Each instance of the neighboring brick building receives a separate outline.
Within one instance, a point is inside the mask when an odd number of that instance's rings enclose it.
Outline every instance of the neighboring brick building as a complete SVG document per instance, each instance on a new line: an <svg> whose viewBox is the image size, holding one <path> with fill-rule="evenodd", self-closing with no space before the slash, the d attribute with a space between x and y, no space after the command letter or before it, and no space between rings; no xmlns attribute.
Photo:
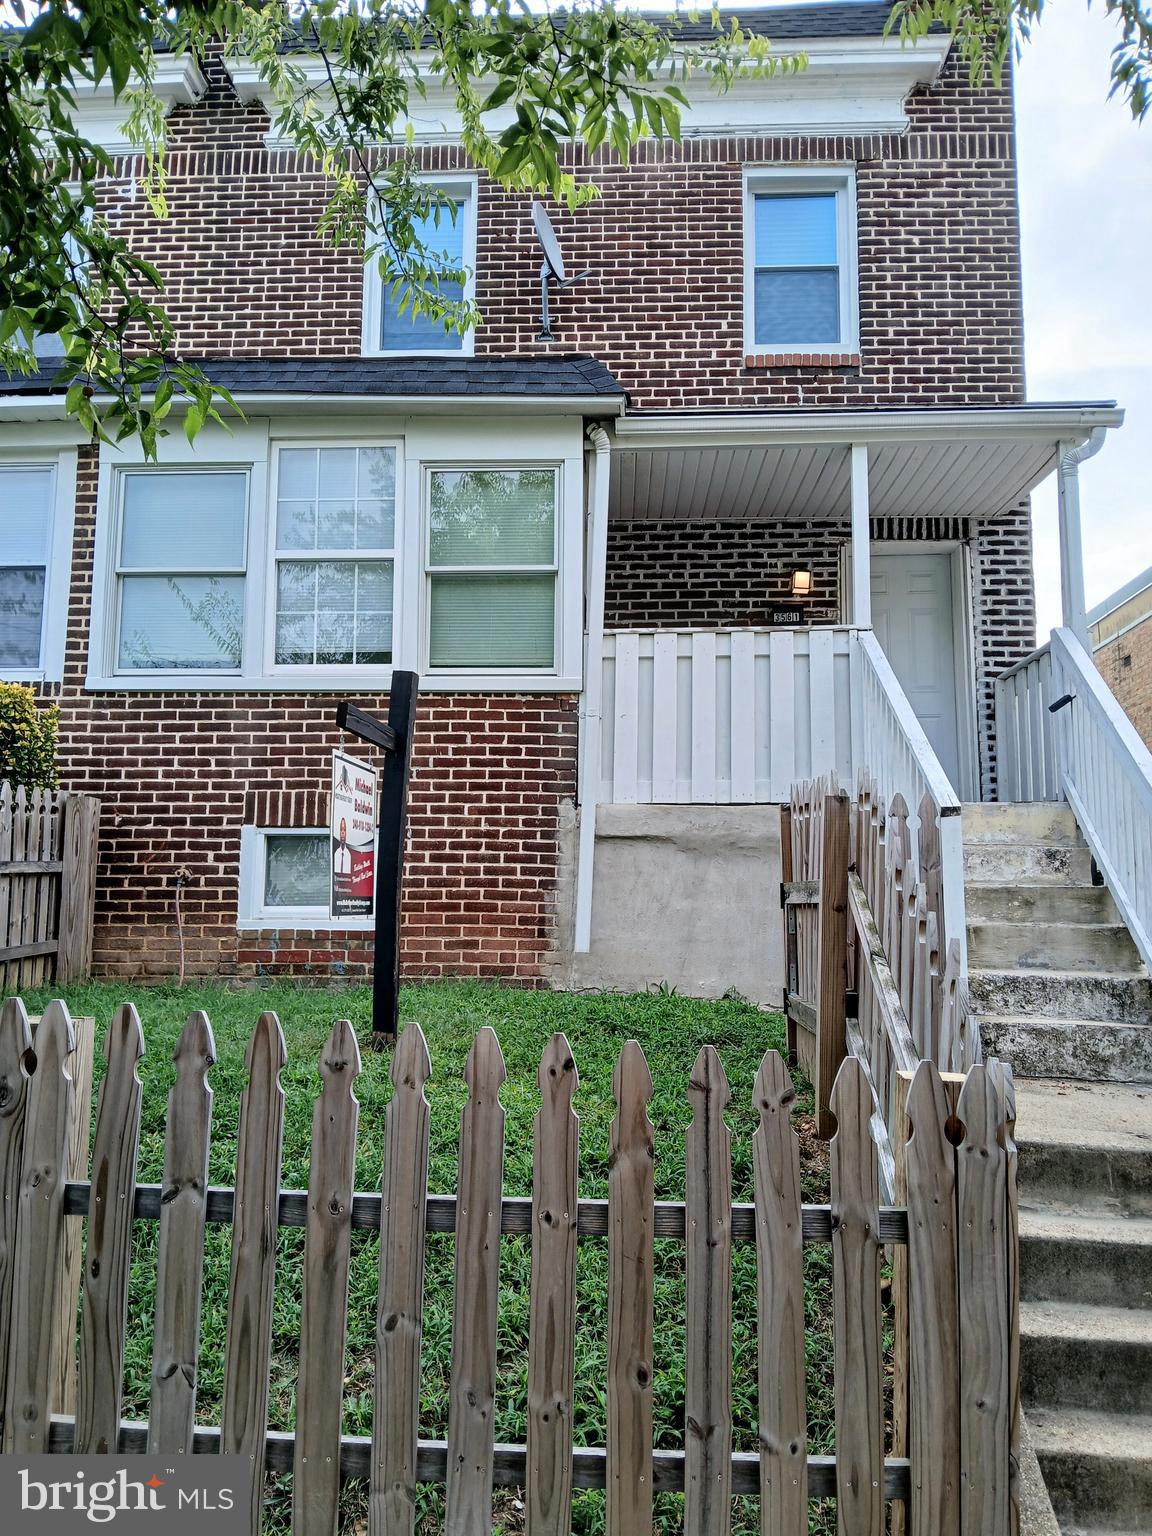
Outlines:
<svg viewBox="0 0 1152 1536"><path fill-rule="evenodd" d="M723 98L696 83L681 144L641 143L629 165L573 152L570 164L602 193L579 213L552 212L576 285L553 295L553 340L539 340L539 259L528 203L468 168L450 105L431 96L414 128L426 170L460 206L453 230L485 323L463 344L404 326L355 249L329 249L316 235L325 185L308 162L273 142L259 82L237 62L170 60L169 218L153 219L136 184L137 162L109 125L115 164L104 198L111 225L160 270L179 343L237 396L248 418L230 437L208 428L192 451L174 434L153 470L132 446L99 453L79 439L42 380L12 380L0 394L0 515L26 509L43 547L1 550L0 672L30 679L60 702L63 779L105 801L95 954L104 974L168 975L175 967L174 891L179 884L190 973L357 975L371 963L367 933L330 925L321 910L333 704L344 696L383 708L392 661L422 673L402 956L406 975L497 974L536 984L566 943L558 900L589 701L586 656L600 668L597 579L609 630L768 629L799 602L800 628L870 622L851 586L850 528L872 529L875 625L947 769L972 799L994 782L991 683L1035 643L1027 492L1096 416L1084 407L1036 408L1025 403L1012 86L973 90L942 35L908 48L882 35L889 7L852 1L752 12L745 21L810 56L805 74L743 83ZM595 446L609 463L607 557L597 574ZM590 762L579 795L586 813L600 795Z"/></svg>
<svg viewBox="0 0 1152 1536"><path fill-rule="evenodd" d="M1094 658L1102 675L1145 743L1152 749L1152 568L1143 572L1091 611L1088 617Z"/></svg>

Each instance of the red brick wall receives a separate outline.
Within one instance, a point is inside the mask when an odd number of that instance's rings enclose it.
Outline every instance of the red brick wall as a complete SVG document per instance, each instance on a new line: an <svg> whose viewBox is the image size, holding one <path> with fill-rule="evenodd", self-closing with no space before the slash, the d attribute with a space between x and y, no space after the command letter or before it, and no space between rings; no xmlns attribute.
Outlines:
<svg viewBox="0 0 1152 1536"><path fill-rule="evenodd" d="M1099 671L1128 715L1144 742L1152 748L1152 614L1095 651L1094 658Z"/></svg>
<svg viewBox="0 0 1152 1536"><path fill-rule="evenodd" d="M270 814L284 817L283 825L325 824L336 698L321 694L84 692L96 484L90 457L81 474L65 682L54 694L61 706L61 776L67 787L99 793L103 804L95 954L98 973L129 977L172 976L180 960L175 910L176 881L187 871L181 896L187 973L248 976L290 973L322 979L362 976L370 970L371 938L363 932L237 932L240 828ZM558 857L557 826L561 799L576 792L576 704L570 696L425 696L420 703L410 797L409 849L404 890L402 965L405 976L498 975L535 983L550 940ZM364 708L386 712L387 698L361 697Z"/></svg>
<svg viewBox="0 0 1152 1536"><path fill-rule="evenodd" d="M908 134L861 137L723 139L641 144L625 168L609 153L571 157L578 175L595 179L602 197L577 213L554 213L570 269L591 275L555 298L553 343L536 341L539 322L539 258L524 197L507 194L482 177L478 197L477 299L485 320L475 339L479 353L592 352L617 372L638 408L947 405L1006 403L1023 397L1023 361L1011 88L969 90L958 65L950 62L937 86L912 94ZM172 117L165 223L152 219L123 162L108 199L113 223L161 271L182 347L214 355L352 355L360 352L363 269L355 249L330 250L315 234L325 198L324 180L294 153L266 149L264 112L238 105L216 63L209 66L215 87L204 103ZM851 368L747 369L743 343L742 168L762 163L854 164L857 178L860 285L860 362ZM464 165L461 150L443 145L422 151L429 172Z"/></svg>

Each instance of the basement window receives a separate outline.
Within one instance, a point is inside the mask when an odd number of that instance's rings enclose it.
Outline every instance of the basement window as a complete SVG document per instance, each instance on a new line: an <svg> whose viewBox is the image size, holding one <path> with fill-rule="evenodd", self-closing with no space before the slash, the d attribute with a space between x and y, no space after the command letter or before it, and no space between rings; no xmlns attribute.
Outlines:
<svg viewBox="0 0 1152 1536"><path fill-rule="evenodd" d="M858 347L855 202L851 172L818 173L768 170L749 173L746 180L745 237L745 339L747 352L806 353L853 352Z"/></svg>
<svg viewBox="0 0 1152 1536"><path fill-rule="evenodd" d="M239 929L289 929L326 930L371 929L372 919L344 919L334 922L329 915L329 893L333 852L331 836L327 828L277 828L244 826L241 833Z"/></svg>

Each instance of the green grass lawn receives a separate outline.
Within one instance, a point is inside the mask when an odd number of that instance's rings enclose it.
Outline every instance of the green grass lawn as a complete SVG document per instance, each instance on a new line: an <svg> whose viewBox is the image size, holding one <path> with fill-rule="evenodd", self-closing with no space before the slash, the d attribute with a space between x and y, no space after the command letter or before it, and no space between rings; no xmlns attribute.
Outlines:
<svg viewBox="0 0 1152 1536"><path fill-rule="evenodd" d="M501 1095L506 1112L505 1193L530 1195L537 1066L545 1043L557 1029L566 1032L580 1073L575 1105L581 1121L580 1190L584 1197L606 1196L612 1070L622 1042L635 1037L646 1052L655 1085L650 1114L655 1130L657 1199L683 1199L683 1135L691 1116L685 1088L694 1057L705 1042L717 1046L730 1081L734 1198L752 1199L753 1078L765 1048L783 1048L783 1022L735 998L709 1003L659 993L628 996L557 994L470 983L443 983L405 989L402 1016L419 1021L428 1039L434 1069L427 1091L432 1109L430 1189L454 1191L464 1061L475 1030L489 1023L501 1038L508 1078ZM214 1091L210 1181L232 1184L245 1047L259 1010L270 1007L279 1014L288 1046L283 1187L306 1188L313 1100L320 1087L316 1063L334 1018L349 1017L366 1038L371 999L367 988L330 991L279 984L246 993L214 985L144 989L92 983L66 992L74 1015L95 1015L99 1043L113 1008L130 996L140 1010L146 1045L139 1179L160 1181L172 1049L188 1011L204 1008L213 1024L218 1059L209 1079ZM579 1444L604 1445L607 1302L607 1243L592 1238L579 1244L574 1435ZM527 1238L502 1239L496 1439L523 1444L525 1434L530 1252ZM683 1445L684 1275L682 1243L662 1239L656 1243L655 1422L659 1447ZM420 1433L435 1438L446 1434L451 1346L453 1239L437 1234L428 1238ZM378 1236L357 1231L353 1236L344 1432L370 1435ZM829 1452L832 1442L830 1249L807 1248L809 1449ZM303 1231L280 1231L269 1424L286 1430L293 1424ZM156 1262L156 1225L135 1223L124 1416L147 1418ZM218 1424L225 1338L230 1228L212 1227L207 1242L197 1420ZM751 1244L739 1244L735 1254L733 1331L736 1449L756 1448L755 1255ZM378 1189L385 1108L390 1094L387 1057L366 1050L356 1093L361 1105L356 1188ZM811 1132L811 1089L798 1083L805 1201L827 1199L825 1151ZM603 1530L603 1494L582 1491L574 1499L572 1530L587 1534ZM288 1531L291 1498L285 1481L269 1480L266 1531ZM665 1534L681 1529L681 1499L659 1494L656 1529ZM352 1483L346 1491L346 1531L364 1531L364 1487ZM498 1491L495 1529L510 1532L521 1528L516 1499ZM755 1501L737 1500L734 1528L742 1534L760 1529ZM424 1530L441 1530L442 1492L428 1488ZM813 1505L812 1531L824 1531L831 1512ZM39 1011L51 993L28 995L29 1010Z"/></svg>

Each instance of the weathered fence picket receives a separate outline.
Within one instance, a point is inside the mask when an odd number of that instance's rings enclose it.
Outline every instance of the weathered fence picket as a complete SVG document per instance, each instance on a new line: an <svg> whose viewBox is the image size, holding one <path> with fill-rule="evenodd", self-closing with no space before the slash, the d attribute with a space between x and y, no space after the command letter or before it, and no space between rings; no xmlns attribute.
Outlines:
<svg viewBox="0 0 1152 1536"><path fill-rule="evenodd" d="M836 1496L842 1536L881 1536L887 1502L924 1536L1014 1536L1018 1350L1012 1075L996 1062L972 1071L960 1092L928 1062L896 1084L911 1136L900 1152L907 1207L881 1207L872 1089L863 1061L847 1059L832 1090L831 1204L802 1206L792 1079L777 1052L765 1054L754 1086L753 1205L733 1204L728 1082L717 1050L704 1046L683 1089L692 1111L685 1139L685 1202L656 1202L650 1069L637 1042L627 1043L616 1066L607 1200L580 1200L576 1059L562 1034L549 1041L539 1067L532 1198L503 1196L505 1066L495 1034L482 1029L468 1057L457 1196L427 1194L431 1113L425 1093L431 1062L419 1027L406 1029L393 1056L380 1195L354 1192L359 1058L349 1024L336 1024L321 1055L308 1192L280 1190L284 1041L275 1015L262 1015L249 1043L233 1189L207 1189L213 1044L209 1020L193 1013L176 1049L161 1185L135 1183L140 1021L125 1007L110 1027L90 1180L64 1179L74 1103L66 1065L72 1044L68 1011L53 1003L34 1035L18 1001L0 1010L0 1265L0 1366L5 1451L162 1448L170 1454L234 1451L251 1458L243 1494L249 1530L260 1531L264 1473L290 1474L294 1530L322 1536L339 1528L344 1480L368 1479L370 1536L413 1536L420 1484L447 1488L446 1532L489 1536L495 1485L524 1489L528 1536L569 1531L573 1488L604 1488L609 1536L651 1536L655 1492L683 1491L685 1535L728 1536L736 1495L759 1496L763 1536L802 1536L809 1498ZM496 1445L499 1241L506 1230L532 1239L526 1444ZM683 1448L653 1448L655 1236L684 1244L687 1334ZM578 1241L606 1242L609 1279L607 1369L605 1446L573 1445ZM124 1299L133 1218L161 1222L150 1424L119 1423ZM425 1236L456 1233L450 1411L447 1441L420 1440L418 1426ZM355 1228L380 1231L373 1438L341 1434L350 1249ZM832 1244L836 1456L806 1454L804 1244ZM295 1430L267 1431L269 1367L278 1227L306 1232ZM200 1284L206 1223L234 1225L221 1428L195 1425ZM885 1453L879 1267L885 1242L906 1253L909 1458ZM755 1449L733 1450L732 1327L734 1244L756 1243L758 1419ZM58 1258L65 1229L87 1217L89 1241L79 1411L49 1420L55 1353L75 1367L75 1339L60 1337Z"/></svg>
<svg viewBox="0 0 1152 1536"><path fill-rule="evenodd" d="M42 985L51 973L60 983L87 977L91 966L92 928L100 802L93 796L18 786L0 780L0 980L8 991Z"/></svg>
<svg viewBox="0 0 1152 1536"><path fill-rule="evenodd" d="M182 1030L173 1057L177 1076L168 1096L161 1213L159 1220L156 1308L149 1422L149 1450L155 1454L184 1454L192 1451L200 1320L212 1099L207 1074L215 1059L215 1045L207 1014L192 1012Z"/></svg>
<svg viewBox="0 0 1152 1536"><path fill-rule="evenodd" d="M351 1238L351 1218L359 1106L353 1089L362 1064L356 1038L349 1021L336 1021L321 1056L320 1073L324 1087L314 1106L302 1299L293 1490L293 1530L296 1536L335 1536L339 1523L340 1449Z"/></svg>
<svg viewBox="0 0 1152 1536"><path fill-rule="evenodd" d="M372 1465L369 1510L369 1536L411 1536L415 1528L421 1343L425 1252L424 1233L430 1136L430 1108L423 1089L432 1070L426 1043L419 1025L410 1025L399 1037L390 1068L394 1092L386 1113L381 1198L381 1226L387 1237L380 1243Z"/></svg>

